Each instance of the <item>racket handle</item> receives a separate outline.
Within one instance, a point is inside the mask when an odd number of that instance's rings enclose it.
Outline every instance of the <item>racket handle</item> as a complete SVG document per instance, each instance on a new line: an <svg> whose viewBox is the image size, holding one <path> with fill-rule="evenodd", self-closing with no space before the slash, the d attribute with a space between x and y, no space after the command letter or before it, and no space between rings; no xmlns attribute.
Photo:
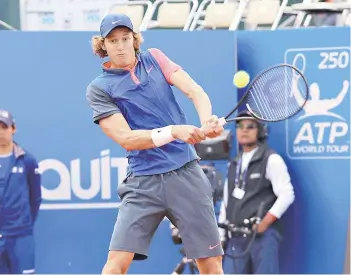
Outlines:
<svg viewBox="0 0 351 275"><path fill-rule="evenodd" d="M227 122L225 118L223 117L218 119L219 123L217 123L221 126L224 126ZM206 126L203 126L201 129L203 133L204 131L205 135L208 129L208 125L206 129Z"/></svg>
<svg viewBox="0 0 351 275"><path fill-rule="evenodd" d="M224 126L227 122L225 118L226 117L223 117L219 118L219 124L220 126Z"/></svg>

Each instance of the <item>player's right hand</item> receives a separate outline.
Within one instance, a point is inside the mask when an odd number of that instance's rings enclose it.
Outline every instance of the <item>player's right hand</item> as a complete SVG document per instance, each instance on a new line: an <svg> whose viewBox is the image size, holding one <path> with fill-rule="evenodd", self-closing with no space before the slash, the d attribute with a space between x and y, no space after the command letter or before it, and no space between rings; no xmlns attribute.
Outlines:
<svg viewBox="0 0 351 275"><path fill-rule="evenodd" d="M175 138L183 141L190 144L195 144L201 142L201 141L206 139L205 135L200 128L190 125L176 125L172 127L172 136Z"/></svg>

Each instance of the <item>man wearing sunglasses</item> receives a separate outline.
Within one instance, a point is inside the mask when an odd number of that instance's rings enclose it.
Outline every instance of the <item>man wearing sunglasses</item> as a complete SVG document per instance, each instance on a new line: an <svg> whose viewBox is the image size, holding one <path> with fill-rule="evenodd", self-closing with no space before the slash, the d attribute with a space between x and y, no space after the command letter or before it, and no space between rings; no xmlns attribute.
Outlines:
<svg viewBox="0 0 351 275"><path fill-rule="evenodd" d="M256 228L257 234L248 252L244 253L247 248L252 236L248 234L240 233L228 235L224 229L220 229L222 243L225 244L226 254L224 258L223 269L225 274L279 274L279 246L281 237L280 219L294 200L294 191L286 165L281 156L268 147L266 143L267 133L266 126L246 112L242 112L237 116L236 127L236 137L241 149L239 154L228 165L228 176L224 188L224 196L219 218L219 223L230 223L238 227L249 228ZM262 219L258 225L250 225L249 220L260 214ZM234 259L230 256L241 256Z"/></svg>

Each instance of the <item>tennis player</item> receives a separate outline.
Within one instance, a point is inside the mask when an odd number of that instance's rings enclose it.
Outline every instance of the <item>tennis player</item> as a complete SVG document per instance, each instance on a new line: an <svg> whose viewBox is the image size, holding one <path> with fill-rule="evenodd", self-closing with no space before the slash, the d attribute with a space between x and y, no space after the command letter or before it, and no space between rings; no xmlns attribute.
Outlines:
<svg viewBox="0 0 351 275"><path fill-rule="evenodd" d="M133 259L142 260L148 258L148 249L152 238L161 221L167 216L180 230L187 257L196 260L201 274L222 274L222 257L223 253L213 206L211 185L198 163L198 157L192 144L200 142L207 137L215 137L221 134L223 127L218 124L218 118L212 115L211 103L206 93L181 67L173 62L160 50L155 48L141 51L140 46L143 40L140 33L135 32L130 18L125 15L108 15L101 21L100 36L92 37L93 51L102 58L107 56L110 60L102 64L102 73L90 83L87 89L87 100L93 111L93 121L98 124L106 135L127 150L129 169L127 176L119 185L118 194L122 201L110 244L108 259L101 273L108 274L126 274ZM193 101L202 124L202 128L187 124L187 120L172 91L172 84L184 93Z"/></svg>

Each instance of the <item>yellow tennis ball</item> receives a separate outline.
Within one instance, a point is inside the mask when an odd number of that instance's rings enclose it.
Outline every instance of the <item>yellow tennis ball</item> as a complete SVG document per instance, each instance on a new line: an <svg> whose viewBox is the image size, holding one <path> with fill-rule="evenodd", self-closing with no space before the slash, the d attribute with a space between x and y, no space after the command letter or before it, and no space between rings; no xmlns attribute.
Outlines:
<svg viewBox="0 0 351 275"><path fill-rule="evenodd" d="M250 81L250 77L248 73L244 71L238 71L234 76L233 81L234 85L239 88L243 88L248 85Z"/></svg>

